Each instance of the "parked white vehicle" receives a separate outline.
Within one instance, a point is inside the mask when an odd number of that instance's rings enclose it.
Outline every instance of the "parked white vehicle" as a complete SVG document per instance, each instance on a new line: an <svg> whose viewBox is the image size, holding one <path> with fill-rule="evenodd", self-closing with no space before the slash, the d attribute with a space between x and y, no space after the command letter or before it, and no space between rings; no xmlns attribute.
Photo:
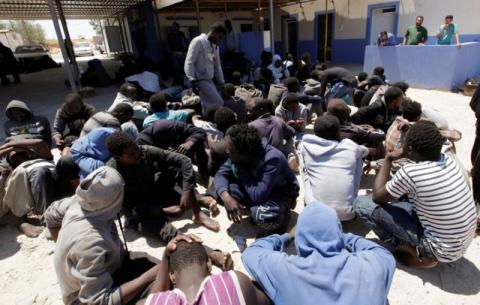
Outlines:
<svg viewBox="0 0 480 305"><path fill-rule="evenodd" d="M86 42L78 42L73 44L75 56L79 57L80 56L93 56L94 54L94 50L90 43Z"/></svg>

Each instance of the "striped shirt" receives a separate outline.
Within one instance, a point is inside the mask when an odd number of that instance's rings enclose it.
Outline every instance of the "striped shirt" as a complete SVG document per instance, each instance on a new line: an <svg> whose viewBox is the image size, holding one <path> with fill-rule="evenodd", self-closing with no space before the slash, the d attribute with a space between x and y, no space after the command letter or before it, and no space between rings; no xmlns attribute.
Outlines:
<svg viewBox="0 0 480 305"><path fill-rule="evenodd" d="M424 230L424 234L431 247L436 258L441 262L453 262L462 257L475 235L477 221L475 204L471 192L459 166L448 155L442 154L439 161L427 161L403 166L387 184L386 189L393 197L398 198L406 194L409 198Z"/></svg>
<svg viewBox="0 0 480 305"><path fill-rule="evenodd" d="M238 279L234 271L230 271L207 277L202 283L195 299L190 305L246 305ZM174 290L150 294L146 300L145 305L188 305L185 294L179 289L175 288Z"/></svg>

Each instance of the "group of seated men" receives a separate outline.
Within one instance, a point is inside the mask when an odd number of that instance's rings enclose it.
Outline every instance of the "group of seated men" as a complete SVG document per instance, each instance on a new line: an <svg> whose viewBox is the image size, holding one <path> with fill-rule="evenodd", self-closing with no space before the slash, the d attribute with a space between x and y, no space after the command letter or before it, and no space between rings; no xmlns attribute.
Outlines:
<svg viewBox="0 0 480 305"><path fill-rule="evenodd" d="M285 77L282 84L271 84L277 94L274 101L245 87L227 83L220 92L225 103L206 107L205 113L164 92L151 95L148 101L137 101L137 88L129 83L123 84L108 111L97 112L77 94L68 94L56 114L53 129L46 118L34 115L26 103L14 100L7 105L5 123L6 143L0 147L1 167L2 214L9 210L18 218L20 230L30 236L38 236L42 228L32 223L32 214L39 214L56 244L54 263L64 302L68 304L227 304L316 304L320 299L329 304L385 304L395 268L395 259L408 266L427 268L460 260L474 237L477 226L477 212L467 175L455 155L454 142L460 138L439 113L408 98L406 83L388 84L380 68L369 78L363 73L357 77L345 68L323 68L311 71L311 79L301 82L294 77ZM168 220L192 209L195 223L217 232L221 227L214 218L219 212L218 203L224 206L230 221L243 224L246 215L257 229L259 238L242 253L242 261L255 283L243 273L233 270L230 254L203 246L200 237L182 234ZM118 219L122 226L159 238L166 243L163 259L157 266L145 259L131 259L114 223ZM359 217L372 227L388 249L356 235L343 233L340 223ZM362 176L375 162L380 164L371 196L358 196ZM305 208L292 230L291 211L296 207L300 189L296 171L303 186ZM288 257L284 251L294 241L296 254ZM211 263L220 267L224 273L211 275ZM61 151L61 157L55 159L50 150L55 147ZM197 183L207 187L204 195L197 192ZM313 133L306 128L313 121Z"/></svg>

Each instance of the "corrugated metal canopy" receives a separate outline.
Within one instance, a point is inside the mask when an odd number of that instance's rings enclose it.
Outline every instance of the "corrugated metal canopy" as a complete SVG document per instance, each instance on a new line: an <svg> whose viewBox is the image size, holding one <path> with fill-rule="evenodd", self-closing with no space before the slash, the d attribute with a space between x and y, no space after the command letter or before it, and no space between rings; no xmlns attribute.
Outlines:
<svg viewBox="0 0 480 305"><path fill-rule="evenodd" d="M235 11L248 10L246 11L254 10L260 7L263 9L268 8L269 4L269 0L199 0L199 5L200 11ZM170 2L175 3L166 7L167 8L174 9L179 12L184 11L195 11L195 0L174 1L170 0L157 0L157 7L162 7L161 3L166 2ZM294 3L299 3L312 2L312 0L273 0L273 6L278 7Z"/></svg>
<svg viewBox="0 0 480 305"><path fill-rule="evenodd" d="M60 0L64 11L65 17L68 19L95 19L99 18L112 17L121 12L125 9L145 0ZM0 0L0 19L50 19L50 15L47 0Z"/></svg>

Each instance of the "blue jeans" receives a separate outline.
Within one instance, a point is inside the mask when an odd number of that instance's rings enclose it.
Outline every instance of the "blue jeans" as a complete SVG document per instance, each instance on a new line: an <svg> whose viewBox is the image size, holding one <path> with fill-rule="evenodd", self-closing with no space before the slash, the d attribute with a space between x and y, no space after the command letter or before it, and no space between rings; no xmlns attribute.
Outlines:
<svg viewBox="0 0 480 305"><path fill-rule="evenodd" d="M427 240L424 235L424 230L415 212L413 211L412 204L407 201L403 201L390 204L376 205L370 196L360 196L353 202L353 208L356 214L367 222L380 239L388 243L394 247L399 247L403 245L408 244L416 248L418 257L421 258L435 258L431 248Z"/></svg>

